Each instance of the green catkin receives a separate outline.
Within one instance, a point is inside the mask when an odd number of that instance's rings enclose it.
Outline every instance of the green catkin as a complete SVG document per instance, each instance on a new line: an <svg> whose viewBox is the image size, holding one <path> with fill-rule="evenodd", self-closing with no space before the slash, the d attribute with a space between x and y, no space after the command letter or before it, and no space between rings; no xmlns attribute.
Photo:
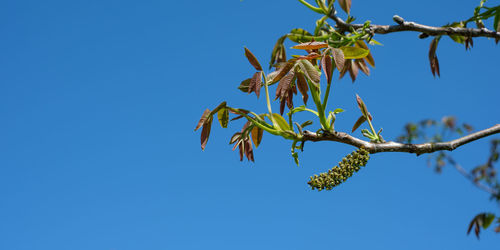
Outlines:
<svg viewBox="0 0 500 250"><path fill-rule="evenodd" d="M338 164L338 165L329 170L325 173L321 173L310 177L310 181L308 183L314 191L315 188L319 191L324 190L322 189L330 190L344 182L356 172L359 171L362 166L365 166L370 156L368 150L367 152L364 148L360 148L345 157Z"/></svg>

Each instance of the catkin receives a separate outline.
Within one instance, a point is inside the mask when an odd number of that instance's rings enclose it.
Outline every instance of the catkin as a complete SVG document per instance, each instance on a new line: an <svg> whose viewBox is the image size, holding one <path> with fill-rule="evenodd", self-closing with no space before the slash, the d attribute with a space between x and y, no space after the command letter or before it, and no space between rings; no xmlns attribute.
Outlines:
<svg viewBox="0 0 500 250"><path fill-rule="evenodd" d="M317 188L319 192L324 189L330 190L344 182L362 167L366 165L366 164L369 159L369 152L363 148L359 148L359 149L344 157L341 162L338 163L338 165L329 170L325 173L321 173L310 177L310 181L308 183L313 190Z"/></svg>

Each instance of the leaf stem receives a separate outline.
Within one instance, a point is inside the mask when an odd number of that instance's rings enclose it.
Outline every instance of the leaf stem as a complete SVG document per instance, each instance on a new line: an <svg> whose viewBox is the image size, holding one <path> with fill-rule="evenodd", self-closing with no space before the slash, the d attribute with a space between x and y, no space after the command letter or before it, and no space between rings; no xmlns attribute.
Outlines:
<svg viewBox="0 0 500 250"><path fill-rule="evenodd" d="M269 93L268 84L267 78L264 72L262 73L264 80L264 85L266 94L266 98L268 111L270 115L269 117L274 127L275 125L276 127L276 123L273 117L273 114L270 99Z"/></svg>
<svg viewBox="0 0 500 250"><path fill-rule="evenodd" d="M310 9L320 14L325 14L321 8L315 7L304 0L297 0L300 2Z"/></svg>
<svg viewBox="0 0 500 250"><path fill-rule="evenodd" d="M315 102L318 112L318 116L320 120L320 123L323 129L325 130L329 130L329 124L327 123L323 107L321 103L320 95L320 91L318 87L317 87L313 84L311 82L308 78L307 81L314 102Z"/></svg>

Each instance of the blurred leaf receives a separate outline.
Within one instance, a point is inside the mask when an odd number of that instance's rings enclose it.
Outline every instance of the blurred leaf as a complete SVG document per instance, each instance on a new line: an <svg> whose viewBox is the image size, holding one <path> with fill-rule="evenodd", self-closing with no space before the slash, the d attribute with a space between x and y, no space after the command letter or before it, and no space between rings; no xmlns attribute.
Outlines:
<svg viewBox="0 0 500 250"><path fill-rule="evenodd" d="M262 68L256 57L254 56L252 52L245 47L245 56L246 56L248 60L257 71L262 71Z"/></svg>
<svg viewBox="0 0 500 250"><path fill-rule="evenodd" d="M356 59L355 62L358 68L362 70L361 71L366 75L369 76L370 74L370 70L363 59Z"/></svg>
<svg viewBox="0 0 500 250"><path fill-rule="evenodd" d="M311 50L317 49L324 48L328 47L328 44L324 42L312 41L311 42L301 43L292 47L294 49Z"/></svg>
<svg viewBox="0 0 500 250"><path fill-rule="evenodd" d="M360 59L365 57L371 52L367 49L360 48L358 47L345 46L339 48L342 50L344 57L344 59Z"/></svg>
<svg viewBox="0 0 500 250"><path fill-rule="evenodd" d="M496 32L500 32L500 7L498 8L497 9L497 14L496 14L493 22L494 28L494 29Z"/></svg>
<svg viewBox="0 0 500 250"><path fill-rule="evenodd" d="M491 224L494 220L495 219L495 215L491 213L488 213L484 215L484 217L482 225L483 229L487 229Z"/></svg>
<svg viewBox="0 0 500 250"><path fill-rule="evenodd" d="M195 129L195 131L199 129L205 122L209 116L209 115L211 111L208 109L206 109L202 115Z"/></svg>
<svg viewBox="0 0 500 250"><path fill-rule="evenodd" d="M366 121L366 117L364 116L360 116L353 126L352 131L353 132L361 125Z"/></svg>
<svg viewBox="0 0 500 250"><path fill-rule="evenodd" d="M219 122L222 128L227 128L227 127L229 120L229 112L227 108L222 108L224 109L220 109L217 114Z"/></svg>
<svg viewBox="0 0 500 250"><path fill-rule="evenodd" d="M318 72L311 62L307 60L300 60L299 63L301 69L307 78L312 81L312 83L319 88L320 76Z"/></svg>

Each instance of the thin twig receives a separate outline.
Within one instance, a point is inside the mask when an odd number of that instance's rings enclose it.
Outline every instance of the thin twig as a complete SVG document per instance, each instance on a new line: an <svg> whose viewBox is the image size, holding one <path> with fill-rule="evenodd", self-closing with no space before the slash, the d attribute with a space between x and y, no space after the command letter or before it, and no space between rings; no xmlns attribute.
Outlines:
<svg viewBox="0 0 500 250"><path fill-rule="evenodd" d="M446 142L427 143L419 144L405 144L392 141L381 143L368 142L352 136L343 132L323 133L319 134L309 131L304 131L303 140L306 141L335 141L354 146L359 148L363 147L371 153L390 152L399 152L414 153L418 155L445 150L451 151L463 145L482 138L495 134L500 133L500 124L497 124L490 128L482 130L460 138Z"/></svg>
<svg viewBox="0 0 500 250"><path fill-rule="evenodd" d="M489 193L494 196L498 196L498 191L487 186L483 184L478 181L476 181L474 177L469 173L459 164L452 158L448 156L446 156L446 158L450 164L454 166L456 170L466 178L472 182L475 186Z"/></svg>

